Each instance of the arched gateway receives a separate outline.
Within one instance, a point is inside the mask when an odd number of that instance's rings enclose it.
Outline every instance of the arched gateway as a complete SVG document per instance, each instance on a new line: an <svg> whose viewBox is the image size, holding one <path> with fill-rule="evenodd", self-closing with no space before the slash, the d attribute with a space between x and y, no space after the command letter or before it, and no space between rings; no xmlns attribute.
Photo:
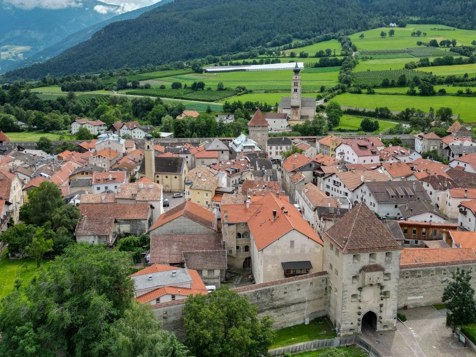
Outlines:
<svg viewBox="0 0 476 357"><path fill-rule="evenodd" d="M360 333L363 329L370 328L375 331L390 330L395 329L396 324L400 252L401 248L386 227L365 204L358 204L323 235L324 243L324 269L329 273L328 286L330 298L329 303L329 316L340 335Z"/></svg>

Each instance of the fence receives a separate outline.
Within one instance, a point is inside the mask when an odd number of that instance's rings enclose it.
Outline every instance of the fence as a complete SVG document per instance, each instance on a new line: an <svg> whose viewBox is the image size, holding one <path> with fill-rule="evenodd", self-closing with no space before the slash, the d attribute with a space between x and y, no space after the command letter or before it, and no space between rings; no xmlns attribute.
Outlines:
<svg viewBox="0 0 476 357"><path fill-rule="evenodd" d="M312 351L325 348L343 346L356 345L368 352L369 356L378 357L382 357L382 355L372 346L364 340L359 336L353 335L355 336L348 336L336 337L332 339L323 339L300 343L279 348L273 349L268 351L268 355L273 357L282 356L289 353L292 354L296 353Z"/></svg>

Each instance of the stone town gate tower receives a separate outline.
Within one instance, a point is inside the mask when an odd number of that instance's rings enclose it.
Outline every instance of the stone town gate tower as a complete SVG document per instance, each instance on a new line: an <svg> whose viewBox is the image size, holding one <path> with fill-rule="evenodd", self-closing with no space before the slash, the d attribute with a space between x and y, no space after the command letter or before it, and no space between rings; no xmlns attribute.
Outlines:
<svg viewBox="0 0 476 357"><path fill-rule="evenodd" d="M154 146L153 142L152 137L149 133L145 137L145 148L144 152L145 170L145 177L146 177L151 180L151 181L156 182L155 177L155 155Z"/></svg>
<svg viewBox="0 0 476 357"><path fill-rule="evenodd" d="M324 268L329 274L329 281L328 292L330 300L329 305L329 316L340 335L359 333L366 328L379 331L396 329L400 252L401 248L386 227L364 203L357 205L340 219L335 225L324 234Z"/></svg>

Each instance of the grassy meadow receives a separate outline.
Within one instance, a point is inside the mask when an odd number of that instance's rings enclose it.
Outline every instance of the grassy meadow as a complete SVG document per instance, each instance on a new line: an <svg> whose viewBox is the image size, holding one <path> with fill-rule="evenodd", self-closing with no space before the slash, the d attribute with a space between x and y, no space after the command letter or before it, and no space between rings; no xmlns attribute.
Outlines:
<svg viewBox="0 0 476 357"><path fill-rule="evenodd" d="M317 43L308 46L300 47L296 49L292 49L288 50L285 51L286 55L289 55L292 51L299 55L299 52L305 52L309 54L309 56L314 56L319 50L325 51L326 49L330 49L334 52L335 50L335 55L338 56L340 55L342 48L342 47L338 40L332 39L334 40L330 40Z"/></svg>
<svg viewBox="0 0 476 357"><path fill-rule="evenodd" d="M15 285L15 281L18 279L22 281L23 285L27 285L37 272L37 270L35 262L31 260L9 260L4 253L0 258L0 300L13 291Z"/></svg>
<svg viewBox="0 0 476 357"><path fill-rule="evenodd" d="M451 107L454 115L459 115L464 122L476 122L476 97L440 96L432 96L428 97L420 96L416 96L376 94L371 95L346 93L336 96L333 100L345 107L362 108L374 110L377 107L387 107L393 111L400 111L406 108L415 108L427 112L431 106L436 110L441 107Z"/></svg>
<svg viewBox="0 0 476 357"><path fill-rule="evenodd" d="M42 137L46 137L52 141L56 141L65 140L63 141L73 140L72 136L68 134L51 133L37 132L8 132L6 134L11 141L18 142L36 142Z"/></svg>
<svg viewBox="0 0 476 357"><path fill-rule="evenodd" d="M344 114L340 120L340 124L334 129L342 130L355 131L359 131L361 122L365 118L361 116L356 116ZM398 123L390 121L378 120L379 124L379 130L375 133L379 133L395 127ZM368 118L373 121L376 118Z"/></svg>

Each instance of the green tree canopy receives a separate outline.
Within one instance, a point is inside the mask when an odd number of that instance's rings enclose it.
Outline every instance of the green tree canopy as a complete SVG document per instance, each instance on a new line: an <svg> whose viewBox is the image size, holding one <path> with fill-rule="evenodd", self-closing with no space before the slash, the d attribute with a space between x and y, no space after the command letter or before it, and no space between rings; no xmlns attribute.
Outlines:
<svg viewBox="0 0 476 357"><path fill-rule="evenodd" d="M476 320L476 303L474 297L474 290L471 284L472 273L471 269L467 270L457 268L456 272L452 272L452 276L444 290L442 298L442 302L447 306L447 324L454 328L454 327L475 322Z"/></svg>
<svg viewBox="0 0 476 357"><path fill-rule="evenodd" d="M119 356L123 357L136 356L158 356L173 357L163 352L169 339L168 334L160 330L157 321L146 307L137 305L133 302L132 285L129 275L131 271L131 261L128 254L100 246L77 244L66 249L65 253L47 266L27 287L22 287L5 298L0 305L0 333L2 337L0 356L37 356L41 357L60 356Z"/></svg>
<svg viewBox="0 0 476 357"><path fill-rule="evenodd" d="M268 347L273 337L272 322L268 316L258 320L256 308L250 304L247 298L227 289L220 289L210 294L192 296L187 299L184 311L184 322L187 335L186 344L194 355L198 357L219 356L237 357L246 356L259 356L266 355Z"/></svg>
<svg viewBox="0 0 476 357"><path fill-rule="evenodd" d="M38 188L34 188L28 192L28 202L21 207L20 214L20 219L27 224L33 224L39 226L43 225L51 220L54 211L62 206L63 202L61 192L57 186L54 183L47 181L41 183Z"/></svg>
<svg viewBox="0 0 476 357"><path fill-rule="evenodd" d="M339 104L335 102L331 102L327 105L326 109L326 113L328 120L328 124L330 128L332 128L338 126L340 122L340 120L343 114L342 110Z"/></svg>
<svg viewBox="0 0 476 357"><path fill-rule="evenodd" d="M94 135L90 133L90 132L87 128L83 127L81 127L76 134L76 139L79 140L90 140L94 138Z"/></svg>

